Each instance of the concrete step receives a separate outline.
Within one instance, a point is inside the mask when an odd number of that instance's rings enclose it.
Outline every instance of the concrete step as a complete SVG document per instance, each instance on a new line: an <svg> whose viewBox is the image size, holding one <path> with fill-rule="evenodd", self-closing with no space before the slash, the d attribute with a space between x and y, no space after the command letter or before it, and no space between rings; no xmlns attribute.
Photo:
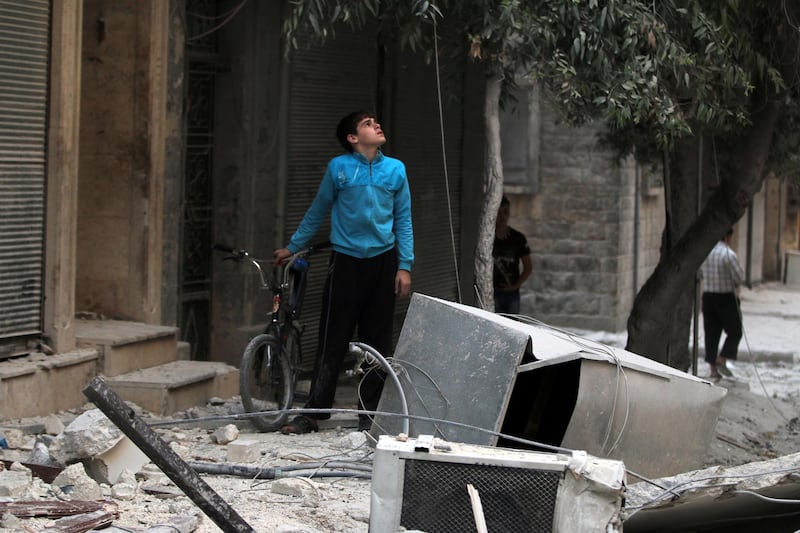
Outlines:
<svg viewBox="0 0 800 533"><path fill-rule="evenodd" d="M81 406L88 401L81 391L96 374L98 351L94 349L80 349L48 356L43 354L0 362L0 420L39 416Z"/></svg>
<svg viewBox="0 0 800 533"><path fill-rule="evenodd" d="M93 320L77 319L76 324L76 342L82 346L96 346L100 353L99 372L110 377L178 360L178 328L174 327L113 320Z"/></svg>
<svg viewBox="0 0 800 533"><path fill-rule="evenodd" d="M125 400L133 402L151 413L161 416L166 416L196 405L203 405L212 397L228 398L238 394L238 369L225 363L179 360L106 378L110 388Z"/></svg>

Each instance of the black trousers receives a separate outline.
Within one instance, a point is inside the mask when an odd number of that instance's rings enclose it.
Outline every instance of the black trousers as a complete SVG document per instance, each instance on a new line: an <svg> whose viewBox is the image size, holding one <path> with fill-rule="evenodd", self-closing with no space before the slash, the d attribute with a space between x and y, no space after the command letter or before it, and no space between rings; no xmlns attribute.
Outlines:
<svg viewBox="0 0 800 533"><path fill-rule="evenodd" d="M712 365L716 363L719 347L719 342L722 332L726 332L726 338L718 356L733 360L737 360L738 347L743 331L738 299L735 293L720 293L704 292L702 296L702 308L704 327L705 353L705 361Z"/></svg>
<svg viewBox="0 0 800 533"><path fill-rule="evenodd" d="M373 258L359 259L336 252L332 253L325 285L319 331L319 348L312 379L310 395L305 407L312 408L329 408L333 405L339 373L350 342L357 328L359 341L369 345L385 356L389 356L392 346L392 330L395 304L394 283L398 263L396 249L391 250ZM379 401L385 377L383 372L372 371L367 374L361 384L359 409L375 410ZM320 419L328 419L330 414L308 415Z"/></svg>

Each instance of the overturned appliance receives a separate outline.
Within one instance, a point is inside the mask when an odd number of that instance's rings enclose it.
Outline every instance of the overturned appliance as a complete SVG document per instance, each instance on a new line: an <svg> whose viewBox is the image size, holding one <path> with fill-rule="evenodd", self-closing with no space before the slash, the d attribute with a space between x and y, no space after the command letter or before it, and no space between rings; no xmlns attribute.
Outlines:
<svg viewBox="0 0 800 533"><path fill-rule="evenodd" d="M726 390L701 379L624 350L607 346L543 324L525 323L475 308L415 293L412 298L393 358L404 393L405 399L391 385L384 388L378 411L400 413L407 404L410 436L431 434L449 441L512 448L538 448L518 441L523 440L585 451L595 456L623 460L629 469L646 477L660 477L699 467L714 433ZM396 416L377 415L371 433L401 433L403 421ZM497 433L517 438L508 439Z"/></svg>
<svg viewBox="0 0 800 533"><path fill-rule="evenodd" d="M395 533L399 527L428 531L476 531L476 523L487 526L477 531L617 533L622 531L621 511L625 487L625 468L623 462L592 457L583 452L560 454L513 450L447 442L428 435L414 439L396 438L383 435L379 438L374 459L369 531L373 533Z"/></svg>

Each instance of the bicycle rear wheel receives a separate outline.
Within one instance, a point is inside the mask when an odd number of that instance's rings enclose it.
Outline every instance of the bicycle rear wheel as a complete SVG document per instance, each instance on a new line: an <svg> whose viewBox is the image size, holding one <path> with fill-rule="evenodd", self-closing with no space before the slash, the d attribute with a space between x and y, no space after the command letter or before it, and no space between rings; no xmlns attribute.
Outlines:
<svg viewBox="0 0 800 533"><path fill-rule="evenodd" d="M292 370L277 338L269 334L262 334L253 338L248 344L244 351L240 368L240 392L244 409L249 412L262 414L251 418L255 426L262 431L272 431L285 421L288 415L284 413L270 413L270 411L278 411L290 408L293 401L293 379Z"/></svg>

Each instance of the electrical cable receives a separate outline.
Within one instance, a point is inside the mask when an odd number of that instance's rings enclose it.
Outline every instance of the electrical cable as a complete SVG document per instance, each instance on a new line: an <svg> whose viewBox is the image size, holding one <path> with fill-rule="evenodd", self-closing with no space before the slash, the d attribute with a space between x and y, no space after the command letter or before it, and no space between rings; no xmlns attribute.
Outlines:
<svg viewBox="0 0 800 533"><path fill-rule="evenodd" d="M789 422L790 420L777 406L773 401L766 388L756 364L754 356L750 347L749 341L745 330L743 316L741 309L741 305L737 296L737 310L742 328L742 335L745 341L745 347L746 345L749 360L765 397L773 408L785 422Z"/></svg>
<svg viewBox="0 0 800 533"><path fill-rule="evenodd" d="M462 304L461 283L460 278L453 220L449 179L447 162L445 136L442 99L441 94L441 88L439 58L437 25L435 12L431 17L433 22L434 40L434 55L437 95L442 151L442 155L448 211L448 215L451 241L458 298L458 302Z"/></svg>
<svg viewBox="0 0 800 533"><path fill-rule="evenodd" d="M612 348L596 342L585 339L576 334L548 324L527 315L510 315L502 314L518 321L532 325L539 326L561 335L582 350L593 354L606 356L615 364L617 372L616 377L615 392L607 424L605 437L601 447L607 455L615 450L621 439L627 426L630 413L630 401L628 383L628 379L621 361ZM620 387L620 381L624 382L625 398L625 412L622 425L611 448L606 450L607 445L610 438L614 420L616 416L617 406L617 392Z"/></svg>
<svg viewBox="0 0 800 533"><path fill-rule="evenodd" d="M360 349L366 354L373 357L380 362L381 365L392 380L396 388L401 405L402 414L408 415L408 406L403 388L396 373L387 360L374 348L367 344L360 342L354 342L349 344ZM409 424L408 419L403 419L403 433L409 434ZM367 356L367 362L370 362Z"/></svg>
<svg viewBox="0 0 800 533"><path fill-rule="evenodd" d="M217 31L226 25L244 6L248 0L242 0L237 6L232 9L225 15L222 16L226 17L217 25L199 34L186 37L185 41L190 42L201 39Z"/></svg>

